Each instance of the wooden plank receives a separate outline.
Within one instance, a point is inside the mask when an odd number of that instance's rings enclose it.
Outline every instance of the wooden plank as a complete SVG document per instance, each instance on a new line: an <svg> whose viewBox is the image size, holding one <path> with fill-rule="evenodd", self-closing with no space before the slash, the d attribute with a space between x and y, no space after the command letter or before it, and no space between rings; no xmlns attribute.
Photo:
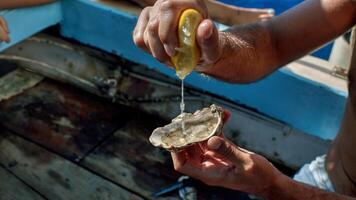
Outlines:
<svg viewBox="0 0 356 200"><path fill-rule="evenodd" d="M9 129L66 157L74 161L80 160L80 159L109 135L113 133L116 129L124 124L128 109L122 106L110 104L105 100L77 89L60 84L53 81L47 80L15 97L0 103L0 115L1 123Z"/></svg>
<svg viewBox="0 0 356 200"><path fill-rule="evenodd" d="M29 187L19 180L14 176L1 167L0 168L0 178L1 176L0 183L0 199L5 200L43 200L45 199L35 192Z"/></svg>
<svg viewBox="0 0 356 200"><path fill-rule="evenodd" d="M297 75L286 69L282 69L277 71L272 75L256 83L244 85L224 83L216 80L203 77L196 73L191 74L186 80L187 85L191 85L203 91L209 92L234 102L245 105L275 119L282 121L303 132L325 139L333 139L337 133L342 118L346 100L346 94L337 90L330 86L315 82ZM151 56L146 53L135 46L132 40L132 33L137 21L137 17L130 13L121 11L112 7L100 5L96 2L83 0L73 1L65 0L62 5L63 7L63 20L61 23L61 33L66 37L71 38L114 54L119 55L129 60L146 65L150 68L156 70L173 78L176 78L174 71L161 64Z"/></svg>
<svg viewBox="0 0 356 200"><path fill-rule="evenodd" d="M152 130L157 127L166 124L166 122L153 115L132 111L133 118L124 127L119 130L110 138L104 143L84 159L82 160L80 164L98 173L119 184L131 189L137 193L149 199L153 199L152 194L157 192L175 182L181 174L174 171L170 155L167 151L154 147L149 143L148 138ZM232 199L246 199L246 195L239 192L220 188L209 187L204 184L197 184L199 198L206 199L223 199L227 200ZM162 199L178 199L178 190L159 198Z"/></svg>
<svg viewBox="0 0 356 200"><path fill-rule="evenodd" d="M322 84L331 86L337 90L346 94L347 94L347 81L338 77L334 75L333 74L333 69L334 65L324 60L315 57L309 56L307 56L295 62L290 63L286 67L287 69L292 71L293 73L305 78Z"/></svg>
<svg viewBox="0 0 356 200"><path fill-rule="evenodd" d="M80 199L91 200L127 199L136 200L141 198L114 184L64 159L17 136L4 132L0 134L0 163L17 176L21 178L25 182L33 187L47 198L53 200L76 200Z"/></svg>
<svg viewBox="0 0 356 200"><path fill-rule="evenodd" d="M180 82L140 65L135 64L121 58L99 52L90 48L68 43L60 39L43 35L39 35L23 42L7 50L2 56L23 58L29 60L35 60L46 65L29 65L25 62L16 63L21 66L31 67L32 71L85 90L96 95L102 95L110 99L114 96L116 101L152 114L156 114L165 119L172 119L180 113L179 106L181 88ZM266 117L260 114L235 104L192 88L188 86L185 90L186 111L191 112L214 103L231 111L232 117L229 123L225 128L225 135L230 136L234 142L253 151L258 152L272 160L292 168L297 169L317 156L325 153L329 146L329 142L312 135L306 134L293 128L289 125ZM288 68L292 70L296 68L307 69L309 74L316 75L320 80L322 71L330 72L331 66L326 66L317 59L310 57L303 59L301 64ZM109 80L113 80L113 74L118 85L103 87ZM329 76L324 76L324 80L331 80ZM289 146L290 151L286 151L285 146ZM322 68L321 72L313 68ZM113 64L119 66L113 69ZM320 72L317 74L309 72Z"/></svg>
<svg viewBox="0 0 356 200"><path fill-rule="evenodd" d="M175 182L179 178L179 174L175 172L171 162L169 153L160 149L154 147L149 143L148 138L153 129L166 123L159 118L136 111L132 111L130 115L135 117L126 124L127 125L118 131L97 149L83 160L81 164L128 188L148 198L152 198L151 195L164 187ZM178 199L177 192L174 196L170 196L170 198Z"/></svg>

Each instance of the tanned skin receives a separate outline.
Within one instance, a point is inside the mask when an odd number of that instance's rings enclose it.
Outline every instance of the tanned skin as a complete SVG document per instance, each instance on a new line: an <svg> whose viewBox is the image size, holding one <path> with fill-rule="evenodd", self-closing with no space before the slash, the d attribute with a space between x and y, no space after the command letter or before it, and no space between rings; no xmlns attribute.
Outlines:
<svg viewBox="0 0 356 200"><path fill-rule="evenodd" d="M2 42L3 41L9 43L7 42L11 42L10 41L9 35L8 37L9 31L8 26L6 21L1 15L0 17L0 42Z"/></svg>
<svg viewBox="0 0 356 200"><path fill-rule="evenodd" d="M201 52L201 60L196 70L224 81L235 83L247 83L256 81L261 79L288 63L305 55L349 30L356 22L356 0L306 0L298 6L271 20L247 25L233 27L229 32L219 32L208 17L208 8L203 0L163 0L158 2L152 7L147 7L142 11L133 34L135 44L149 53L161 62L170 65L170 57L176 53L177 37L175 33L179 16L182 11L188 8L193 8L199 11L206 19L201 22L197 30L197 39ZM340 131L327 157L326 168L337 193L332 193L299 183L282 174L270 163L261 156L237 146L224 137L212 137L205 143L192 146L181 152L172 154L172 159L176 170L201 180L210 185L215 185L255 194L270 199L326 200L355 199L356 167L356 154L355 150L356 142L356 67L352 66L349 75L350 82L349 87L350 95Z"/></svg>
<svg viewBox="0 0 356 200"><path fill-rule="evenodd" d="M268 19L274 16L274 9L261 9L245 8L229 5L213 0L204 0L206 4L209 14L214 20L227 25L245 24ZM153 6L157 0L131 0L133 1L142 7Z"/></svg>
<svg viewBox="0 0 356 200"><path fill-rule="evenodd" d="M0 9L6 9L11 8L22 7L33 6L43 4L54 2L56 0L1 0L0 3Z"/></svg>

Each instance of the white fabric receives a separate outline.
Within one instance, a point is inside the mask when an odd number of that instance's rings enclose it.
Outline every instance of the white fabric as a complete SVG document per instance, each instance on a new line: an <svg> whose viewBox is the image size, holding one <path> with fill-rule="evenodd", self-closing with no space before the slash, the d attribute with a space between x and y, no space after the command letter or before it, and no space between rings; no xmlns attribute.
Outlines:
<svg viewBox="0 0 356 200"><path fill-rule="evenodd" d="M335 192L334 188L330 180L325 168L325 161L326 155L325 155L318 157L313 161L309 164L304 165L294 177L294 180L313 186L332 192Z"/></svg>

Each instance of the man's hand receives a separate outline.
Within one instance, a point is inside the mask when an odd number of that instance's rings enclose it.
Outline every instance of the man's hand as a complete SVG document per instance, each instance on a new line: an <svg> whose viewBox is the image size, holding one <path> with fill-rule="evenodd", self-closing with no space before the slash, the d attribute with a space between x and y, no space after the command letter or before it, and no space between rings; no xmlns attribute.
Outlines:
<svg viewBox="0 0 356 200"><path fill-rule="evenodd" d="M178 153L172 153L172 157L175 169L180 172L200 180L209 185L220 186L231 189L238 190L263 196L268 196L269 191L277 180L282 176L283 176L268 160L261 156L238 147L225 138L215 136L210 138L205 145L194 145L183 151Z"/></svg>
<svg viewBox="0 0 356 200"><path fill-rule="evenodd" d="M3 17L1 15L0 17L0 42L8 42L6 43L10 42L10 39L8 35L9 31L7 24L7 23Z"/></svg>
<svg viewBox="0 0 356 200"><path fill-rule="evenodd" d="M146 7L141 13L137 24L133 34L133 39L136 45L151 54L161 62L170 65L170 57L174 55L178 46L177 31L178 23L180 15L185 9L192 8L198 10L203 15L204 19L200 24L197 30L197 34L196 38L201 51L201 60L199 65L204 67L213 65L219 59L222 54L222 46L219 40L219 34L212 21L208 19L208 14L206 6L203 0L158 0L153 7Z"/></svg>
<svg viewBox="0 0 356 200"><path fill-rule="evenodd" d="M180 152L171 154L172 156L174 167L178 171L200 180L209 185L220 186L227 188L243 191L264 196L268 196L269 190L282 174L267 160L263 157L254 153L241 148L235 145L222 135L211 137L208 141L191 146ZM229 111L224 111L223 119L223 123L226 123L230 116Z"/></svg>
<svg viewBox="0 0 356 200"><path fill-rule="evenodd" d="M267 199L274 200L286 199L321 200L339 200L344 199L356 200L353 198L330 192L300 183L284 175L271 164L268 160L261 156L237 146L222 135L210 138L207 142L203 142L189 147L177 153L171 153L172 158L175 170L200 180L209 185L219 186L258 195ZM225 124L230 115L226 110L224 113L223 121Z"/></svg>

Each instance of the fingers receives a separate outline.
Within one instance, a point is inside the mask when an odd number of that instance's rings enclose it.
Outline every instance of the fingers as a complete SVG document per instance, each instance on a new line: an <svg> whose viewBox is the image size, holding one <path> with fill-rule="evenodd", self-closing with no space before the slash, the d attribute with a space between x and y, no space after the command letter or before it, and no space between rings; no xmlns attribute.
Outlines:
<svg viewBox="0 0 356 200"><path fill-rule="evenodd" d="M185 10L189 8L193 8L200 12L205 19L207 16L207 9L205 5L203 0L157 0L154 6L145 8L141 13L136 26L133 33L133 39L135 44L149 53L153 55L159 61L168 65L172 65L170 59L175 53L175 49L179 46L178 41L177 29L180 15Z"/></svg>
<svg viewBox="0 0 356 200"><path fill-rule="evenodd" d="M149 14L151 7L147 7L143 9L140 15L137 23L133 33L133 40L136 45L137 46L142 49L149 53L150 53L148 46L148 42L147 45L144 39L144 34L146 30L147 25L149 20Z"/></svg>
<svg viewBox="0 0 356 200"><path fill-rule="evenodd" d="M222 53L222 50L219 39L219 34L214 24L211 20L207 19L204 19L200 24L197 30L197 39L200 49L202 53L201 58L204 62L206 64L212 64L216 62L220 57Z"/></svg>
<svg viewBox="0 0 356 200"><path fill-rule="evenodd" d="M10 42L10 39L8 35L9 31L8 28L7 23L3 17L0 17L0 41L4 41L8 43Z"/></svg>
<svg viewBox="0 0 356 200"><path fill-rule="evenodd" d="M207 145L209 150L206 154L212 157L214 157L240 165L242 165L249 162L248 158L249 156L248 152L242 151L235 145L226 139L219 137L215 136L211 138L208 141Z"/></svg>
<svg viewBox="0 0 356 200"><path fill-rule="evenodd" d="M227 121L230 119L231 115L231 112L225 109L224 108L223 115L222 119L224 124L228 122Z"/></svg>
<svg viewBox="0 0 356 200"><path fill-rule="evenodd" d="M6 33L10 33L9 32L8 26L6 20L2 17L0 15L0 25L4 30Z"/></svg>
<svg viewBox="0 0 356 200"><path fill-rule="evenodd" d="M185 165L187 161L187 158L186 153L183 149L183 151L177 152L171 152L171 155L173 163L175 170L180 171Z"/></svg>
<svg viewBox="0 0 356 200"><path fill-rule="evenodd" d="M188 154L185 150L182 151L177 153L173 152L171 154L174 166L174 169L179 172L190 176L199 179L201 179L204 175L201 170L201 165L193 165L191 161L191 159Z"/></svg>
<svg viewBox="0 0 356 200"><path fill-rule="evenodd" d="M177 29L180 15L185 9L190 8L196 9L198 11L202 14L205 19L207 16L207 10L204 4L199 1L185 0L169 0L171 1L166 1L161 4L159 19L160 17L159 32L159 36L167 54L167 55L172 56L175 54L175 48L178 47Z"/></svg>
<svg viewBox="0 0 356 200"><path fill-rule="evenodd" d="M146 35L149 47L149 49L153 57L160 61L160 62L165 63L169 62L170 57L168 56L158 35L159 19L157 18L148 23L148 25L146 29L147 33L147 35Z"/></svg>

